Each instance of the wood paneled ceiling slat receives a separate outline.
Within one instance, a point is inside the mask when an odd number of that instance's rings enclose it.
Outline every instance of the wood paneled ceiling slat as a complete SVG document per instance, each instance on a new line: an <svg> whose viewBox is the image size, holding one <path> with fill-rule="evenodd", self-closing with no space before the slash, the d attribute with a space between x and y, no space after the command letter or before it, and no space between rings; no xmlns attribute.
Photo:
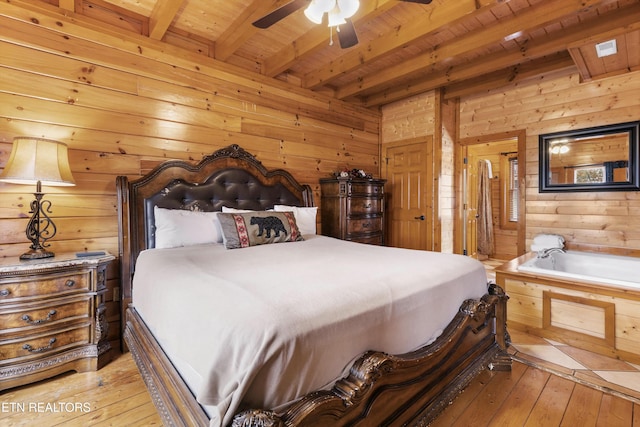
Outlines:
<svg viewBox="0 0 640 427"><path fill-rule="evenodd" d="M316 25L307 20L300 8L269 28L259 29L252 25L254 21L293 0L57 0L60 10L74 12L79 20L84 14L91 18L91 26L104 25L105 33L116 31L135 32L170 45L203 55L203 61L222 61L242 72L256 73L371 108L443 86L447 97L481 91L545 73L575 67L585 80L629 72L640 72L640 0L434 0L428 5L392 0L361 1L359 10L353 19L359 44L342 50L333 31L334 45L329 45L330 31L325 24ZM599 58L593 54L593 44L616 36L620 54L614 57ZM52 4L50 0L31 0L37 2Z"/></svg>

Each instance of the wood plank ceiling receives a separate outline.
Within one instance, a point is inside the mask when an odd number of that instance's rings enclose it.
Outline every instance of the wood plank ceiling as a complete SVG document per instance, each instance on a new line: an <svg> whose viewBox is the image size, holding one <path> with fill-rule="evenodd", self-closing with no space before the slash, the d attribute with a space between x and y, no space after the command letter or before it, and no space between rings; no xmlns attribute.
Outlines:
<svg viewBox="0 0 640 427"><path fill-rule="evenodd" d="M111 26L138 33L237 66L240 72L246 70L289 82L336 98L366 106L374 107L443 86L447 98L474 93L557 70L575 67L586 80L640 70L640 0L435 0L429 5L391 0L361 0L359 9L353 20L360 43L353 47L343 50L326 25L314 25L304 16L302 8L267 29L256 28L252 22L292 0L33 0L42 1ZM618 51L616 55L600 58L595 55L595 44L616 39Z"/></svg>

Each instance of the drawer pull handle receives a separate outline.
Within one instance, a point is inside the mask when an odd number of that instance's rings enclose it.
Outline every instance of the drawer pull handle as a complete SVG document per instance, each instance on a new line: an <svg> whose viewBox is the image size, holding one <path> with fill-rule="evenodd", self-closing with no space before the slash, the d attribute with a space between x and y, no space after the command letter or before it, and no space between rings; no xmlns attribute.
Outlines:
<svg viewBox="0 0 640 427"><path fill-rule="evenodd" d="M371 227L371 223L367 222L368 223L363 223L363 228L369 228Z"/></svg>
<svg viewBox="0 0 640 427"><path fill-rule="evenodd" d="M65 286L69 287L73 287L75 285L75 281L72 279L70 279L65 282Z"/></svg>
<svg viewBox="0 0 640 427"><path fill-rule="evenodd" d="M33 348L32 346L28 344L24 344L22 348L32 353L40 353L51 349L53 345L56 341L56 337L49 339L49 344L46 346L37 348Z"/></svg>
<svg viewBox="0 0 640 427"><path fill-rule="evenodd" d="M11 292L7 289L4 289L0 290L0 296L1 296L5 297L10 295Z"/></svg>
<svg viewBox="0 0 640 427"><path fill-rule="evenodd" d="M47 322L51 320L52 316L53 316L57 313L56 310L51 310L48 314L46 318L42 319L33 320L29 315L25 314L22 316L22 320L23 320L27 323L33 325L35 325Z"/></svg>
<svg viewBox="0 0 640 427"><path fill-rule="evenodd" d="M364 208L368 209L372 207L372 204L370 203L366 203L365 205L364 203Z"/></svg>

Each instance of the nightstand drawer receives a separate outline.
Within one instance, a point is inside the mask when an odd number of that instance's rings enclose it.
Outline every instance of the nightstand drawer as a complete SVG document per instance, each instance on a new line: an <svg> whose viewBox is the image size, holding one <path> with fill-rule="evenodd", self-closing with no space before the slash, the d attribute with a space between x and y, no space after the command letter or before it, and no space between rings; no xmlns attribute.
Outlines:
<svg viewBox="0 0 640 427"><path fill-rule="evenodd" d="M355 219L351 219L347 220L347 234L356 233L369 233L378 232L382 230L382 217L372 217L374 218Z"/></svg>
<svg viewBox="0 0 640 427"><path fill-rule="evenodd" d="M35 335L16 339L0 341L0 365L7 363L15 363L17 359L27 359L31 357L38 357L77 346L89 344L91 335L91 322L75 327L52 332L48 334Z"/></svg>
<svg viewBox="0 0 640 427"><path fill-rule="evenodd" d="M355 197L347 200L347 208L351 216L352 215L356 215L377 214L382 212L382 200L378 198L367 198L369 197L355 198Z"/></svg>
<svg viewBox="0 0 640 427"><path fill-rule="evenodd" d="M91 296L87 296L68 298L55 301L49 301L45 304L23 304L16 307L0 308L0 335L12 333L21 333L41 327L63 323L80 319L89 319L89 314L91 311Z"/></svg>
<svg viewBox="0 0 640 427"><path fill-rule="evenodd" d="M76 274L45 275L32 279L28 277L24 278L23 280L0 284L0 305L2 302L20 298L41 297L48 295L52 295L70 293L81 291L88 291L90 286L90 272Z"/></svg>

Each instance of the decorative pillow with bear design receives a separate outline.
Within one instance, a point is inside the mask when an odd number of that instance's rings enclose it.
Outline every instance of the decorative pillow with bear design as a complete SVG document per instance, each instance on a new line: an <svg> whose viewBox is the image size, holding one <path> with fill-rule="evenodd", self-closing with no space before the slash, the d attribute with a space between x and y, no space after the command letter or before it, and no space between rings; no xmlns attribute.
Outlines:
<svg viewBox="0 0 640 427"><path fill-rule="evenodd" d="M222 229L223 241L227 249L241 248L265 244L298 241L304 240L296 222L293 212L255 211L254 212L238 213L219 213L217 217Z"/></svg>

